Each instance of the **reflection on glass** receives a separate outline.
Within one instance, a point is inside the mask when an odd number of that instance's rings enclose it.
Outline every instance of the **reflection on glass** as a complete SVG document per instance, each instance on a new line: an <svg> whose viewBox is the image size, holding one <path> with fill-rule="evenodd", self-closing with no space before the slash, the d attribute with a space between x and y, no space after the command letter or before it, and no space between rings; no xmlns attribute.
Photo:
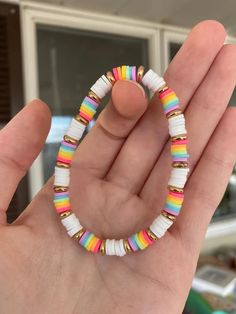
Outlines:
<svg viewBox="0 0 236 314"><path fill-rule="evenodd" d="M144 39L92 32L52 26L38 25L37 30L38 65L40 98L50 105L53 117L52 127L43 152L43 165L45 182L50 177L53 172L56 155L58 150L60 141L68 126L70 118L75 114L79 107L80 103L86 95L91 86L104 72L112 69L113 67L124 64L133 65L143 65L148 68L148 42ZM99 107L95 120L104 107L108 100L108 95ZM94 120L88 128L88 130L93 126Z"/></svg>

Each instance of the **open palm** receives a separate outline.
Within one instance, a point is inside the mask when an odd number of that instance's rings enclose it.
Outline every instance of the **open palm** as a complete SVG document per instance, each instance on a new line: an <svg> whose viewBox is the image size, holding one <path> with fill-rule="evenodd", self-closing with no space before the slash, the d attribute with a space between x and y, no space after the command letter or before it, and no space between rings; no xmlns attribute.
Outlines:
<svg viewBox="0 0 236 314"><path fill-rule="evenodd" d="M225 39L225 29L216 21L204 21L195 27L166 72L165 78L169 86L174 89L179 97L186 116L186 123L190 141L189 146L191 175L186 186L185 201L181 213L176 222L164 237L145 250L122 257L110 257L90 254L68 237L54 210L53 204L52 178L11 226L6 224L6 211L17 184L43 146L50 124L50 114L46 105L37 99L27 105L0 133L1 154L0 183L0 304L1 314L42 313L87 313L146 313L181 313L190 287L201 245L209 222L223 194L236 157L236 145L231 145L236 136L236 109L226 108L236 82L236 47L231 45L222 46ZM171 162L166 121L157 98L153 98L150 103L136 83L120 81L113 88L111 100L99 117L96 124L80 145L73 161L71 173L71 204L84 226L99 236L106 238L124 238L140 229L147 227L162 208L165 197Z"/></svg>

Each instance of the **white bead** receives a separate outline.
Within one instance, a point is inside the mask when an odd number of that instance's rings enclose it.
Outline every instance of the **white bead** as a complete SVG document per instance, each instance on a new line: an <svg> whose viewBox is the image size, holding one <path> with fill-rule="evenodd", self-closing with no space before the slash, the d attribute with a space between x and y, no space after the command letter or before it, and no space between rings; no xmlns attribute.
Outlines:
<svg viewBox="0 0 236 314"><path fill-rule="evenodd" d="M106 255L115 255L113 254L112 254L114 250L114 245L112 240L110 239L106 239L105 245Z"/></svg>
<svg viewBox="0 0 236 314"><path fill-rule="evenodd" d="M127 254L126 253L124 246L124 242L123 239L121 239L119 240L119 244L121 255L119 256L123 256Z"/></svg>
<svg viewBox="0 0 236 314"><path fill-rule="evenodd" d="M112 87L111 83L109 86L107 83L102 77L100 77L91 88L91 89L99 98L103 98L110 90Z"/></svg>
<svg viewBox="0 0 236 314"><path fill-rule="evenodd" d="M76 214L72 214L67 217L61 220L61 222L66 229L68 233L71 237L80 230L82 229L82 227L80 223L78 218L74 215Z"/></svg>
<svg viewBox="0 0 236 314"><path fill-rule="evenodd" d="M70 178L70 174L69 169L65 168L61 168L56 166L55 169L54 185L57 186L69 186Z"/></svg>
<svg viewBox="0 0 236 314"><path fill-rule="evenodd" d="M161 238L163 236L173 223L174 222L170 220L162 215L159 215L153 222L151 226L150 225L150 230L159 238Z"/></svg>
<svg viewBox="0 0 236 314"><path fill-rule="evenodd" d="M112 255L116 255L115 250L115 239L112 239L110 243L111 247L110 248L110 254Z"/></svg>
<svg viewBox="0 0 236 314"><path fill-rule="evenodd" d="M169 185L181 188L183 188L187 180L187 176L189 171L189 168L172 168L171 174L170 177L168 184Z"/></svg>
<svg viewBox="0 0 236 314"><path fill-rule="evenodd" d="M109 81L105 75L101 75L103 76L101 77L108 86L110 92L111 88L112 90L112 85L110 81Z"/></svg>
<svg viewBox="0 0 236 314"><path fill-rule="evenodd" d="M86 126L75 119L73 118L71 122L70 126L66 134L71 137L75 139L76 140L80 140L80 139L82 136L86 127Z"/></svg>
<svg viewBox="0 0 236 314"><path fill-rule="evenodd" d="M145 74L142 79L142 81L143 85L148 87L150 84L151 80L155 77L154 72L152 69L149 69Z"/></svg>
<svg viewBox="0 0 236 314"><path fill-rule="evenodd" d="M106 255L110 255L110 244L109 246L110 239L106 239L105 244L105 249Z"/></svg>
<svg viewBox="0 0 236 314"><path fill-rule="evenodd" d="M114 244L115 250L115 255L118 256L123 256L120 254L122 254L120 249L119 240L115 240L115 246Z"/></svg>
<svg viewBox="0 0 236 314"><path fill-rule="evenodd" d="M142 83L146 86L154 93L160 88L165 85L165 82L163 78L161 77L151 69L143 76L142 81Z"/></svg>
<svg viewBox="0 0 236 314"><path fill-rule="evenodd" d="M185 119L183 114L176 116L168 119L169 128L169 132L170 136L176 136L182 134L186 134L187 132L185 126Z"/></svg>

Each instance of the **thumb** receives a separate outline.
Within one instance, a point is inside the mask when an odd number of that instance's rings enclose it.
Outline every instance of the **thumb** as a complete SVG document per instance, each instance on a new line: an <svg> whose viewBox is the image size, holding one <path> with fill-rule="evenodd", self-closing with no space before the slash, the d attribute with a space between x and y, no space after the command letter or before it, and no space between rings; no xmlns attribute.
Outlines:
<svg viewBox="0 0 236 314"><path fill-rule="evenodd" d="M0 193L0 225L6 224L6 212L10 202L19 182L25 174L43 147L46 138L50 128L50 111L46 104L39 100L33 100L18 113L0 132L0 145L1 149L0 160L0 186L1 184Z"/></svg>

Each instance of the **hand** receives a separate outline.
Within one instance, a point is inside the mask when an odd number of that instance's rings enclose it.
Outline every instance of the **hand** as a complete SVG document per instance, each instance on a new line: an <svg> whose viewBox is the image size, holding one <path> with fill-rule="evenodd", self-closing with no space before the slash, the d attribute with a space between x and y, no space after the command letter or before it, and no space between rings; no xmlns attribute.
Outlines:
<svg viewBox="0 0 236 314"><path fill-rule="evenodd" d="M209 222L224 192L235 161L236 153L235 139L236 135L236 108L226 108L236 82L236 46L223 44L226 35L223 26L214 21L204 21L195 27L165 73L165 78L169 86L175 90L184 108L189 139L189 146L191 175L186 186L184 206L176 222L163 238L144 251L128 255L122 258L96 255L87 252L67 236L54 210L53 200L52 178L44 187L15 222L10 226L6 224L6 211L17 184L42 148L49 129L50 115L47 106L38 100L32 101L0 132L1 156L0 180L1 184L0 197L1 202L0 231L0 306L2 314L41 313L86 314L115 313L166 314L181 313L188 294L202 242ZM142 90L134 83L120 81L113 87L111 100L90 132L80 145L72 165L71 194L72 207L85 227L101 237L110 238L123 238L140 229L147 227L159 212L165 199L167 183L170 172L170 156L166 121L156 97L149 103Z"/></svg>

